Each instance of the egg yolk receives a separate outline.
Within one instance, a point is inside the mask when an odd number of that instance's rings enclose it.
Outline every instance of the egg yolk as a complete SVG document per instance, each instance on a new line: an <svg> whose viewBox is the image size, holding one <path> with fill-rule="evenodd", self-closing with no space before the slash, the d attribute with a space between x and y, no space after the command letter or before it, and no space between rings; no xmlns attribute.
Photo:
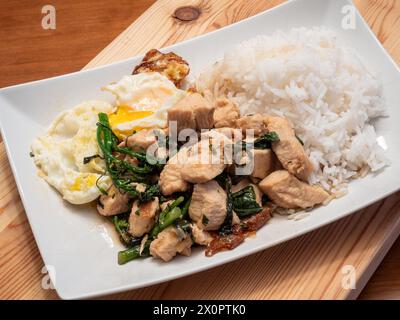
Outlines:
<svg viewBox="0 0 400 320"><path fill-rule="evenodd" d="M136 110L129 106L122 105L118 107L115 113L109 115L109 120L110 124L113 129L114 133L115 133L119 136L126 136L131 134L136 131L143 129L139 127L133 127L128 130L120 130L115 127L120 124L136 120L145 118L152 115L155 112L151 111L142 111Z"/></svg>
<svg viewBox="0 0 400 320"><path fill-rule="evenodd" d="M75 179L74 184L73 183L70 187L70 190L74 191L78 191L82 190L82 185L83 179L85 180L87 188L89 188L93 187L96 183L97 177L94 175L90 175L88 176L83 178L80 176Z"/></svg>

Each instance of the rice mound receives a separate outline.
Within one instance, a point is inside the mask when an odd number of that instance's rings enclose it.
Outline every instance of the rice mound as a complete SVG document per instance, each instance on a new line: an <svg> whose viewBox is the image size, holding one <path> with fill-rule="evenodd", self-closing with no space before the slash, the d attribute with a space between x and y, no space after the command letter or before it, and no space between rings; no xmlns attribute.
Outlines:
<svg viewBox="0 0 400 320"><path fill-rule="evenodd" d="M370 121L375 118L386 115L381 83L375 74L364 65L357 53L339 40L334 32L324 27L295 28L286 33L278 31L271 35L262 35L241 43L226 54L223 59L209 67L196 78L195 83L196 89L210 99L225 96L237 102L240 108L241 115L260 113L286 117L290 120L298 136L303 140L305 148L316 169L308 181L313 184L318 184L337 195L347 191L347 182L351 179L362 176L371 171L378 171L389 163L382 148L378 145L374 128Z"/></svg>

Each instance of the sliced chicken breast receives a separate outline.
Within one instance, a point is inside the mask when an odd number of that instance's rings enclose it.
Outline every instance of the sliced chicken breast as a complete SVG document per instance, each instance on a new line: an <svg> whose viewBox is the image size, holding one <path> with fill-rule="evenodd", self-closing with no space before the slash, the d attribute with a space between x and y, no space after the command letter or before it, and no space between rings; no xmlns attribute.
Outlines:
<svg viewBox="0 0 400 320"><path fill-rule="evenodd" d="M135 237L140 237L149 232L152 228L154 226L156 215L159 210L159 200L157 197L153 200L145 203L139 203L139 201L135 201L132 207L131 213L129 217L129 232Z"/></svg>
<svg viewBox="0 0 400 320"><path fill-rule="evenodd" d="M107 192L107 195L101 195L98 202L97 209L100 214L104 216L110 216L126 212L129 210L129 205L130 199L128 194L122 192L117 188L113 185Z"/></svg>
<svg viewBox="0 0 400 320"><path fill-rule="evenodd" d="M211 180L223 172L226 167L224 160L224 153L223 146L227 138L220 134L218 135L223 136L222 140L211 138L202 140L190 148L185 149L181 149L178 153L179 160L182 164L180 170L182 178L186 181L192 183L204 183ZM181 153L187 153L184 155Z"/></svg>
<svg viewBox="0 0 400 320"><path fill-rule="evenodd" d="M205 129L209 129L213 128L214 124L214 117L215 107L206 99L202 95L198 93L194 93L190 95L189 94L187 104L191 105L194 110L196 125L197 130Z"/></svg>
<svg viewBox="0 0 400 320"><path fill-rule="evenodd" d="M151 145L157 142L157 139L154 130L149 130L143 129L134 134L129 136L123 141L118 145L121 147L128 147L132 149L134 151L140 151L138 152L145 150Z"/></svg>
<svg viewBox="0 0 400 320"><path fill-rule="evenodd" d="M201 229L208 230L218 230L224 221L227 213L226 206L227 196L225 192L216 181L213 180L206 183L200 184L196 184L195 183L189 208L189 216Z"/></svg>
<svg viewBox="0 0 400 320"><path fill-rule="evenodd" d="M215 104L216 106L214 114L214 124L215 128L228 127L236 127L236 120L239 119L239 108L237 104L225 98L221 98L217 99Z"/></svg>
<svg viewBox="0 0 400 320"><path fill-rule="evenodd" d="M273 131L277 133L279 137L279 141L272 144L272 148L284 168L301 180L306 181L314 169L312 164L303 147L296 137L295 133L288 120L280 117L273 117L267 116L265 119L269 131Z"/></svg>
<svg viewBox="0 0 400 320"><path fill-rule="evenodd" d="M208 129L212 128L214 124L214 117L213 119L215 109L208 100L204 98L201 94L197 93L193 93L188 95L182 99L174 106L168 109L168 122L175 121L177 122L177 129L178 133L182 130L187 128L195 130Z"/></svg>
<svg viewBox="0 0 400 320"><path fill-rule="evenodd" d="M171 164L167 163L164 167L160 175L158 183L160 187L161 193L164 195L170 195L176 192L183 192L189 189L189 183L183 179L180 170L181 166L177 164Z"/></svg>
<svg viewBox="0 0 400 320"><path fill-rule="evenodd" d="M256 114L252 115L247 115L240 118L236 120L236 126L242 130L245 135L246 131L247 130L253 130L254 134L255 137L259 136L267 132L267 127L264 120L264 116L260 114Z"/></svg>
<svg viewBox="0 0 400 320"><path fill-rule="evenodd" d="M274 170L274 157L273 152L269 149L254 149L250 152L252 152L254 168L251 174L251 176L256 178L263 179L268 175Z"/></svg>
<svg viewBox="0 0 400 320"><path fill-rule="evenodd" d="M192 235L194 242L200 245L208 245L213 239L213 237L211 233L200 228L195 224L191 224Z"/></svg>
<svg viewBox="0 0 400 320"><path fill-rule="evenodd" d="M219 128L213 129L207 131L207 130L202 131L200 136L202 140L210 139L215 140L214 144L218 144L218 143L222 146L231 145L242 140L243 140L243 135L241 130L237 128L223 127Z"/></svg>
<svg viewBox="0 0 400 320"><path fill-rule="evenodd" d="M170 226L158 234L157 238L151 242L150 247L150 253L153 257L162 259L166 262L172 260L172 258L176 256L177 253L188 256L191 254L191 249L192 241L190 236L181 230L179 230L173 226Z"/></svg>
<svg viewBox="0 0 400 320"><path fill-rule="evenodd" d="M274 202L279 206L287 209L306 208L312 207L325 201L329 196L329 194L319 186L313 186L301 181L286 170L280 170L274 172L261 181L259 185L260 189Z"/></svg>
<svg viewBox="0 0 400 320"><path fill-rule="evenodd" d="M167 113L168 115L168 124L171 128L172 122L176 122L177 130L178 135L183 129L189 129L196 130L196 124L194 110L189 106L185 104L185 99L182 99L174 106L168 109Z"/></svg>

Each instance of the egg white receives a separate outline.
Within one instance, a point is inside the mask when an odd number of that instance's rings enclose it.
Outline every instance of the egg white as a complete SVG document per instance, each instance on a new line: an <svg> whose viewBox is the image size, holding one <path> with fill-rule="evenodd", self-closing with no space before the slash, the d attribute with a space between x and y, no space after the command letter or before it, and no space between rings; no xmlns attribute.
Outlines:
<svg viewBox="0 0 400 320"><path fill-rule="evenodd" d="M95 182L103 189L108 189L111 185L111 179L107 176L102 176L105 169L105 162L100 158L92 159L89 163L85 164L82 162L84 157L100 154L97 142L96 135L98 116L99 111L108 113L113 112L113 106L107 102L99 101L88 101L82 103L70 110L61 113L53 122L50 127L43 136L38 137L33 143L31 147L34 157L34 161L39 169L39 175L60 192L65 200L73 204L82 204L90 202L96 199L101 193Z"/></svg>

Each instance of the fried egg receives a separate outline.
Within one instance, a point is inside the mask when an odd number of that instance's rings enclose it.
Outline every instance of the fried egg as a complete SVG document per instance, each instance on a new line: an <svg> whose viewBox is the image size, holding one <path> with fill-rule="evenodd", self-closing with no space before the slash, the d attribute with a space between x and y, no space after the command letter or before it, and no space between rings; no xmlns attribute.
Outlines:
<svg viewBox="0 0 400 320"><path fill-rule="evenodd" d="M165 76L155 72L149 72L133 75L125 76L118 82L108 85L103 89L114 94L116 98L117 111L109 116L110 124L112 128L117 134L124 135L128 135L135 131L146 128L167 128L167 110L186 95L186 91L179 89Z"/></svg>
<svg viewBox="0 0 400 320"><path fill-rule="evenodd" d="M105 169L105 161L99 157L91 159L88 163L84 163L83 158L101 154L97 142L96 136L98 116L98 112L112 113L114 108L111 104L101 101L88 101L60 114L53 122L50 127L43 136L37 138L33 143L31 147L35 163L39 169L39 175L60 192L65 200L73 204L81 204L88 203L96 199L101 194L99 187L106 190L111 186L111 179L107 176L103 176Z"/></svg>

